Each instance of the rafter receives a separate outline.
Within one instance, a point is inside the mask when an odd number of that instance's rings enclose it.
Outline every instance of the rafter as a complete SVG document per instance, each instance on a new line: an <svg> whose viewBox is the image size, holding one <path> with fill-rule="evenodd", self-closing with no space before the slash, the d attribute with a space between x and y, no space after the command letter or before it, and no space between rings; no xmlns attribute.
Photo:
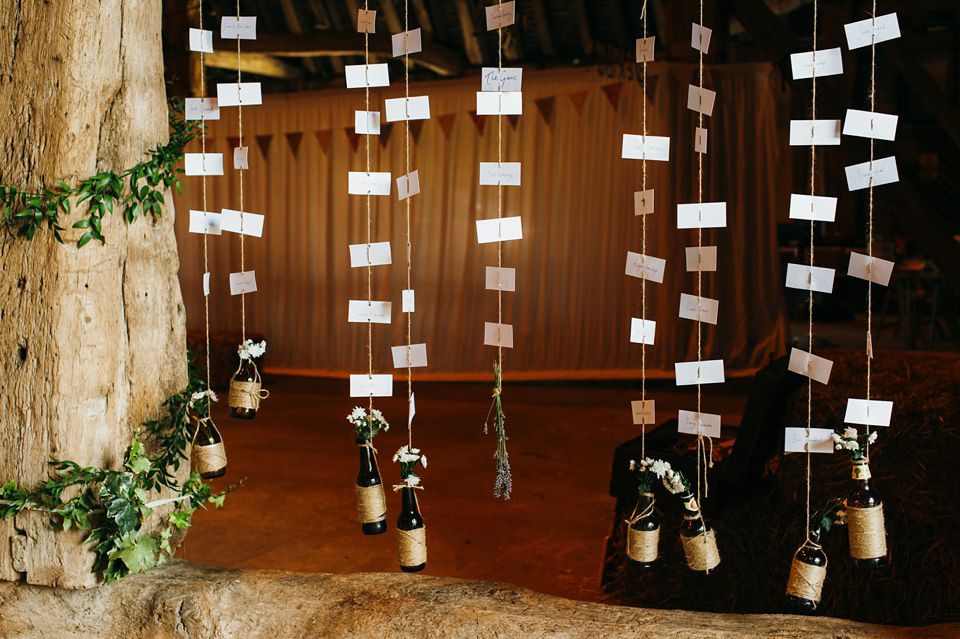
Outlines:
<svg viewBox="0 0 960 639"><path fill-rule="evenodd" d="M280 6L284 15L285 22L292 33L302 33L303 29L296 8L293 4L292 0L279 0ZM313 74L318 73L318 67L315 60L306 57L303 62L305 67Z"/></svg>
<svg viewBox="0 0 960 639"><path fill-rule="evenodd" d="M585 53L589 52L592 48L592 36L589 24L589 19L585 4L583 0L573 0L572 5L575 13L575 17L582 46Z"/></svg>
<svg viewBox="0 0 960 639"><path fill-rule="evenodd" d="M245 52L241 59L241 72L246 73L251 73L269 77L289 80L302 78L303 74L299 68L282 61L272 56L259 53ZM204 55L204 62L207 67L235 70L237 69L237 54L228 50L219 50Z"/></svg>
<svg viewBox="0 0 960 639"><path fill-rule="evenodd" d="M417 18L418 23L426 39L432 39L434 34L434 30L429 11L424 0L413 0L413 4L414 12Z"/></svg>
<svg viewBox="0 0 960 639"><path fill-rule="evenodd" d="M555 57L555 51L545 8L543 0L532 0L531 5L533 17L537 27L538 36L543 53L547 57Z"/></svg>
<svg viewBox="0 0 960 639"><path fill-rule="evenodd" d="M391 0L380 0L380 6L383 12L383 16L387 24L389 30L391 34L396 34L403 31L403 22L398 12L396 7Z"/></svg>
<svg viewBox="0 0 960 639"><path fill-rule="evenodd" d="M479 36L471 4L466 0L457 0L456 4L458 17L465 45L465 49L469 62L473 65L477 66L482 65L485 59L484 52L485 48Z"/></svg>

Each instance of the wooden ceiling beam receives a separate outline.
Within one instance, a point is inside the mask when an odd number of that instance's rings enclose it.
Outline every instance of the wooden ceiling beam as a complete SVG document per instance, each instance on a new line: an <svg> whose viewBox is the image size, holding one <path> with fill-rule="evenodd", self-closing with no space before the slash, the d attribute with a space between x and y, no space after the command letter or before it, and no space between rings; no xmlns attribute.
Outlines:
<svg viewBox="0 0 960 639"><path fill-rule="evenodd" d="M589 24L589 19L584 0L574 0L572 4L574 9L577 24L580 38L584 53L591 52L593 45L593 39Z"/></svg>
<svg viewBox="0 0 960 639"><path fill-rule="evenodd" d="M469 61L472 65L479 66L483 64L485 59L484 51L485 51L482 41L478 35L477 26L475 21L471 4L466 0L456 0L456 5L458 17L464 41L466 54Z"/></svg>
<svg viewBox="0 0 960 639"><path fill-rule="evenodd" d="M302 71L298 68L269 55L245 51L241 57L241 72L255 74L268 77L289 80L299 79L303 77ZM204 54L204 66L237 71L237 53L227 50L220 50Z"/></svg>
<svg viewBox="0 0 960 639"><path fill-rule="evenodd" d="M279 0L286 24L292 33L303 33L303 28L299 18L299 14L293 4L292 0ZM315 60L308 58L304 58L303 62L305 67L313 74L318 74L318 66Z"/></svg>
<svg viewBox="0 0 960 639"><path fill-rule="evenodd" d="M430 14L426 5L425 0L413 0L413 6L417 21L421 28L425 37L424 39L433 39L434 29Z"/></svg>
<svg viewBox="0 0 960 639"><path fill-rule="evenodd" d="M533 18L537 26L538 37L540 41L541 49L546 57L551 58L555 56L556 52L553 42L549 24L545 7L543 0L532 0L531 5Z"/></svg>
<svg viewBox="0 0 960 639"><path fill-rule="evenodd" d="M392 0L380 0L380 4L386 23L391 34L397 34L404 31L403 25L403 21L397 9Z"/></svg>

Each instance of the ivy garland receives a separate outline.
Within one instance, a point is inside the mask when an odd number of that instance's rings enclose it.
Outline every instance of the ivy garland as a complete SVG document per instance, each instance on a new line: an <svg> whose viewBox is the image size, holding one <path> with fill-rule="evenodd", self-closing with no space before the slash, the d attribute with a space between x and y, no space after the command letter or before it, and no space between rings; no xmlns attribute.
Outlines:
<svg viewBox="0 0 960 639"><path fill-rule="evenodd" d="M195 511L208 503L220 509L226 496L239 486L231 486L216 495L195 471L181 485L175 475L186 455L192 433L191 417L206 417L208 402L192 400L193 393L205 390L204 383L191 361L188 387L164 402L168 413L159 420L144 422L145 434L138 430L133 441L126 449L122 471L83 466L68 460L53 460L48 463L54 469L47 480L35 490L27 490L14 481L0 487L0 519L10 519L26 509L50 513L49 524L54 530L63 531L72 527L91 531L85 541L94 545L97 559L92 572L102 572L106 584L132 574L144 572L165 561L173 553L170 543L174 530L187 528ZM173 510L167 515L166 524L155 536L145 533L141 527L154 510L148 504L148 491L171 489L176 494ZM80 493L64 502L62 494L70 488ZM147 447L153 448L158 452L148 455Z"/></svg>
<svg viewBox="0 0 960 639"><path fill-rule="evenodd" d="M72 228L87 229L77 242L78 249L94 239L105 244L102 226L104 216L124 207L124 217L128 224L145 215L162 216L163 188L175 188L182 195L182 183L178 176L184 170L177 166L186 145L199 135L201 124L183 119L184 99L177 97L168 99L170 134L168 142L149 151L150 158L121 173L106 171L81 181L74 187L61 180L56 180L57 190L44 188L38 191L31 191L12 185L0 185L0 209L5 226L18 237L32 240L38 229L44 226L51 230L57 242L64 243L61 233L66 228L60 224L60 214L70 215L72 210L71 200L76 199L76 207L87 201L86 217L74 223ZM129 191L125 191L124 183L129 183Z"/></svg>

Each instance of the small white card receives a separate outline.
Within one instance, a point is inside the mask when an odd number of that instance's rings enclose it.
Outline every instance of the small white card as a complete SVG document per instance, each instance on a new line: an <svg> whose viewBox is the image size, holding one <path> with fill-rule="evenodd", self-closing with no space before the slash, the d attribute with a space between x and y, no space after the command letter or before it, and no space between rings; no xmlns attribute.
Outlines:
<svg viewBox="0 0 960 639"><path fill-rule="evenodd" d="M213 32L209 30L205 30L189 28L189 50L194 52L213 53Z"/></svg>
<svg viewBox="0 0 960 639"><path fill-rule="evenodd" d="M656 326L656 321L652 320L646 320L639 318L631 318L630 338L630 342L639 344L652 345L655 343Z"/></svg>
<svg viewBox="0 0 960 639"><path fill-rule="evenodd" d="M396 34L392 36L392 53L394 57L421 52L422 48L421 29L417 28L412 30Z"/></svg>
<svg viewBox="0 0 960 639"><path fill-rule="evenodd" d="M789 217L793 219L834 222L836 216L837 198L824 196L814 196L798 194L791 194Z"/></svg>
<svg viewBox="0 0 960 639"><path fill-rule="evenodd" d="M484 345L493 346L501 346L507 348L513 348L513 325L485 322L484 327Z"/></svg>
<svg viewBox="0 0 960 639"><path fill-rule="evenodd" d="M702 203L678 204L677 209L678 229L711 228L721 228L726 226L726 202L706 202Z"/></svg>
<svg viewBox="0 0 960 639"><path fill-rule="evenodd" d="M513 25L515 21L515 1L511 0L507 2L501 2L492 6L486 7L486 22L488 31L508 26Z"/></svg>
<svg viewBox="0 0 960 639"><path fill-rule="evenodd" d="M824 358L796 348L792 348L788 364L788 370L808 377L822 384L827 384L832 370L833 362Z"/></svg>
<svg viewBox="0 0 960 639"><path fill-rule="evenodd" d="M899 38L901 34L896 13L888 14L851 23L844 25L848 46L851 50L894 39Z"/></svg>
<svg viewBox="0 0 960 639"><path fill-rule="evenodd" d="M380 112L366 111L355 111L355 132L359 135L379 135L381 131L381 116Z"/></svg>
<svg viewBox="0 0 960 639"><path fill-rule="evenodd" d="M253 106L262 104L261 82L244 82L242 83L222 83L217 85L218 102L220 107L239 106Z"/></svg>
<svg viewBox="0 0 960 639"><path fill-rule="evenodd" d="M186 98L185 102L184 119L193 121L198 120L220 120L220 112L217 98Z"/></svg>
<svg viewBox="0 0 960 639"><path fill-rule="evenodd" d="M521 162L505 162L501 163L493 162L480 162L479 173L479 185L486 185L521 186Z"/></svg>
<svg viewBox="0 0 960 639"><path fill-rule="evenodd" d="M381 64L363 65L348 65L344 66L346 83L347 88L382 87L389 86L389 69L386 63Z"/></svg>
<svg viewBox="0 0 960 639"><path fill-rule="evenodd" d="M392 319L392 302L384 301L350 300L348 308L348 322L355 323L367 323L390 324Z"/></svg>
<svg viewBox="0 0 960 639"><path fill-rule="evenodd" d="M696 112L699 112L707 116L711 116L714 107L716 96L716 92L705 88L702 89L697 86L689 85L688 94L687 108Z"/></svg>
<svg viewBox="0 0 960 639"><path fill-rule="evenodd" d="M634 425L640 425L655 424L655 404L654 400L637 400L631 402L631 408Z"/></svg>
<svg viewBox="0 0 960 639"><path fill-rule="evenodd" d="M687 362L679 362L675 363L675 368L676 382L678 386L702 384L722 383L725 381L723 359L717 360L706 360L699 362L695 361Z"/></svg>
<svg viewBox="0 0 960 639"><path fill-rule="evenodd" d="M787 266L786 287L825 293L831 293L834 283L835 273L834 269L790 263Z"/></svg>
<svg viewBox="0 0 960 639"><path fill-rule="evenodd" d="M477 108L476 110L478 115L522 115L522 93L519 91L508 92L504 91L482 91L477 93Z"/></svg>
<svg viewBox="0 0 960 639"><path fill-rule="evenodd" d="M648 136L629 134L623 134L622 149L621 158L628 159L664 161L669 161L670 138L659 136Z"/></svg>
<svg viewBox="0 0 960 639"><path fill-rule="evenodd" d="M816 78L842 74L843 72L841 48L837 48L791 54L792 75L794 80L812 78L816 69Z"/></svg>
<svg viewBox="0 0 960 639"><path fill-rule="evenodd" d="M666 260L661 258L654 257L628 251L627 254L625 274L629 276L650 281L657 283L662 283L664 278Z"/></svg>
<svg viewBox="0 0 960 639"><path fill-rule="evenodd" d="M790 146L806 146L837 145L841 144L841 120L791 120L789 142Z"/></svg>
<svg viewBox="0 0 960 639"><path fill-rule="evenodd" d="M894 262L853 252L850 254L850 260L847 275L866 280L884 286L888 286L895 264Z"/></svg>
<svg viewBox="0 0 960 639"><path fill-rule="evenodd" d="M214 212L207 212L196 210L190 210L189 232L193 233L213 235L221 235L221 214Z"/></svg>
<svg viewBox="0 0 960 639"><path fill-rule="evenodd" d="M719 301L709 298L700 296L699 303L696 295L681 294L680 298L679 317L695 321L698 320L712 325L716 325L718 321L718 313Z"/></svg>
<svg viewBox="0 0 960 639"><path fill-rule="evenodd" d="M637 191L634 194L635 216L651 214L654 212L654 189L647 189L649 190Z"/></svg>
<svg viewBox="0 0 960 639"><path fill-rule="evenodd" d="M430 118L430 111L429 96L418 96L407 98L397 98L385 100L386 121L391 122L411 120L424 120Z"/></svg>
<svg viewBox="0 0 960 639"><path fill-rule="evenodd" d="M257 285L254 270L249 271L230 273L229 278L229 282L231 295L236 295L257 292Z"/></svg>
<svg viewBox="0 0 960 639"><path fill-rule="evenodd" d="M654 61L655 37L651 36L646 38L638 38L636 41L636 63L650 62Z"/></svg>
<svg viewBox="0 0 960 639"><path fill-rule="evenodd" d="M892 415L893 401L888 401L857 399L849 398L847 404L844 422L849 423L873 426L889 427Z"/></svg>
<svg viewBox="0 0 960 639"><path fill-rule="evenodd" d="M262 237L264 222L264 215L227 209L222 209L220 225L222 230L254 237Z"/></svg>
<svg viewBox="0 0 960 639"><path fill-rule="evenodd" d="M697 127L695 131L695 153L707 154L707 146L708 134L707 129L703 128Z"/></svg>
<svg viewBox="0 0 960 639"><path fill-rule="evenodd" d="M420 193L420 184L418 170L415 170L407 175L403 176L397 178L398 198L401 201Z"/></svg>
<svg viewBox="0 0 960 639"><path fill-rule="evenodd" d="M712 29L693 23L692 28L691 45L693 49L708 53L712 33Z"/></svg>
<svg viewBox="0 0 960 639"><path fill-rule="evenodd" d="M394 365L395 368L420 367L424 367L428 365L427 360L427 352L425 343L419 344L411 344L408 349L407 345L394 346L391 348Z"/></svg>
<svg viewBox="0 0 960 639"><path fill-rule="evenodd" d="M479 244L503 241L518 240L522 239L522 225L520 216L495 219L481 220L476 221L478 241Z"/></svg>
<svg viewBox="0 0 960 639"><path fill-rule="evenodd" d="M833 430L825 428L811 428L808 437L806 428L789 427L785 429L784 452L803 452L833 454L834 450Z"/></svg>
<svg viewBox="0 0 960 639"><path fill-rule="evenodd" d="M507 292L515 292L516 288L516 272L515 268L500 268L487 265L485 273L485 288L488 290L499 290Z"/></svg>
<svg viewBox="0 0 960 639"><path fill-rule="evenodd" d="M719 438L721 433L721 416L719 415L704 413L699 413L692 411L679 410L678 415L678 432L685 434L701 435L713 438Z"/></svg>
<svg viewBox="0 0 960 639"><path fill-rule="evenodd" d="M210 273L206 272L203 276L203 292L205 297L210 295Z"/></svg>
<svg viewBox="0 0 960 639"><path fill-rule="evenodd" d="M702 247L685 247L686 269L687 272L713 272L717 270L717 246L704 246Z"/></svg>
<svg viewBox="0 0 960 639"><path fill-rule="evenodd" d="M389 242L380 242L378 243L349 245L351 268L382 265L388 265L392 263L391 247Z"/></svg>
<svg viewBox="0 0 960 639"><path fill-rule="evenodd" d="M387 172L348 172L348 194L359 195L390 196L392 178L391 173Z"/></svg>
<svg viewBox="0 0 960 639"><path fill-rule="evenodd" d="M899 177L895 156L890 157L874 160L872 171L869 162L849 166L845 167L847 182L850 191L868 188L872 179L873 187L899 182Z"/></svg>
<svg viewBox="0 0 960 639"><path fill-rule="evenodd" d="M184 153L184 161L185 175L190 176L210 175L215 176L223 175L223 157L222 153Z"/></svg>
<svg viewBox="0 0 960 639"><path fill-rule="evenodd" d="M481 77L481 92L497 92L520 93L522 86L522 68L509 68L483 67Z"/></svg>
<svg viewBox="0 0 960 639"><path fill-rule="evenodd" d="M233 157L234 169L239 170L249 170L249 147L234 147Z"/></svg>
<svg viewBox="0 0 960 639"><path fill-rule="evenodd" d="M415 312L415 293L413 289L404 289L402 292L402 313L411 313Z"/></svg>
<svg viewBox="0 0 960 639"><path fill-rule="evenodd" d="M891 141L895 140L898 121L898 116L884 113L847 109L842 133L846 135Z"/></svg>
<svg viewBox="0 0 960 639"><path fill-rule="evenodd" d="M376 10L370 10L358 9L357 30L360 33L367 33L371 34L375 33L376 17Z"/></svg>
<svg viewBox="0 0 960 639"><path fill-rule="evenodd" d="M393 386L393 376L390 374L352 374L350 377L350 397L388 397L392 396Z"/></svg>
<svg viewBox="0 0 960 639"><path fill-rule="evenodd" d="M411 390L409 402L408 417L408 428L412 423L413 419L416 413L415 402L415 394Z"/></svg>
<svg viewBox="0 0 960 639"><path fill-rule="evenodd" d="M257 18L255 16L247 17L223 16L221 20L221 39L238 39L255 40L257 36L256 29Z"/></svg>

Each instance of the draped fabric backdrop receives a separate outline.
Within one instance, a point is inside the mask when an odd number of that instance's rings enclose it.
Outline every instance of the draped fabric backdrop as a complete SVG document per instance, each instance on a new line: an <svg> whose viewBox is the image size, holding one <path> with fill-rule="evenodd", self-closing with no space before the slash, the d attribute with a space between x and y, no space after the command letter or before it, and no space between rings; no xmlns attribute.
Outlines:
<svg viewBox="0 0 960 639"><path fill-rule="evenodd" d="M504 243L504 266L517 268L517 293L504 293L504 322L514 325L515 348L504 351L507 378L625 378L639 376L640 346L629 342L630 317L639 317L640 280L625 276L626 251L640 252L640 218L634 216L633 192L641 188L641 161L620 159L622 133L641 133L641 88L635 79L612 79L594 67L523 73L524 116L504 118L505 161L522 161L522 187L505 187L504 216L522 215L524 239ZM247 296L247 330L266 335L272 370L340 375L367 371L366 325L347 323L349 299L366 299L366 269L350 268L348 245L365 242L365 197L347 195L347 172L364 170L363 138L353 134L354 111L363 109L363 91L331 90L322 92L264 96L264 105L243 110L244 143L250 147L250 170L244 173L245 210L266 215L263 238L246 239L246 269L255 269L259 291ZM496 264L497 244L478 245L475 220L497 217L497 188L478 186L478 162L497 160L497 118L474 115L479 78L412 84L411 95L430 95L431 120L412 123L412 168L419 170L422 193L413 200L413 284L416 294L412 340L427 343L429 367L415 372L420 378L489 379L496 349L483 345L483 322L497 320L496 292L485 290L485 266ZM776 212L788 203L789 184L779 184L779 162L790 161L777 127L778 75L769 65L738 65L710 69L707 83L718 91L704 165L704 200L728 202L728 228L704 231L704 245L718 245L718 272L704 274L704 296L719 299L719 325L704 327L703 359L724 358L729 373L753 370L785 351L788 336L776 243ZM686 109L687 86L697 73L692 65L654 64L649 67L648 134L671 136L670 162L648 162L649 185L656 189L655 213L648 217L648 254L667 259L665 283L648 283L648 317L657 320L656 344L647 351L650 376L672 376L674 362L696 359L696 323L678 318L680 293L696 293L696 274L685 272L684 247L696 245L696 231L676 230L676 204L696 201L695 113ZM406 343L399 296L405 281L405 203L397 201L395 180L390 197L374 197L372 242L391 241L393 265L373 267L374 299L394 301L393 324L373 326L375 368L392 373L390 346ZM200 177L186 178L176 226L182 264L181 279L190 328L203 327L201 236L188 233L188 209L202 209ZM241 270L238 236L210 237L211 330L240 331L240 299L229 295L228 273ZM232 169L232 149L237 143L236 109L229 108L209 126L208 152L224 152L226 176L208 178L208 211L239 207L237 174ZM372 140L372 170L404 174L404 137L401 123L385 126ZM371 109L383 111L383 99L402 96L402 86L371 90Z"/></svg>

